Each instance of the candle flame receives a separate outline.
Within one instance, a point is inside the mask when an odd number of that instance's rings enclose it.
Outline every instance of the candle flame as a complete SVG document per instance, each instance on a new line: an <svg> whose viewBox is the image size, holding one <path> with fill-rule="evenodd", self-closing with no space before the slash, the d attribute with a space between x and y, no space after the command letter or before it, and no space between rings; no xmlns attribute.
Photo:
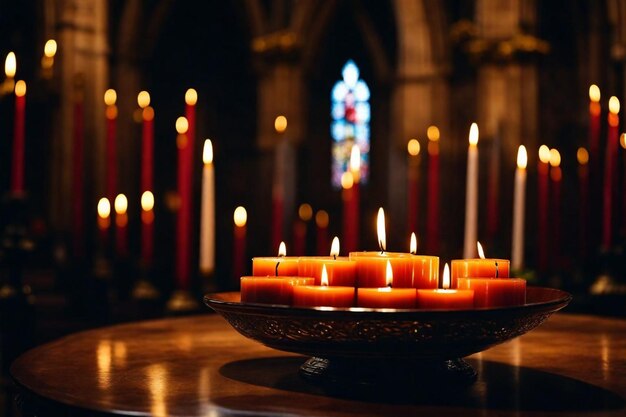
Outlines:
<svg viewBox="0 0 626 417"><path fill-rule="evenodd" d="M485 256L483 248L481 244L477 240L477 248L479 256L481 259L485 259Z"/></svg>
<svg viewBox="0 0 626 417"><path fill-rule="evenodd" d="M180 135L187 133L189 126L189 125L188 121L186 117L180 116L182 117L178 117L175 124L176 130Z"/></svg>
<svg viewBox="0 0 626 417"><path fill-rule="evenodd" d="M328 286L329 284L327 269L325 264L323 264L323 266L321 276L321 286Z"/></svg>
<svg viewBox="0 0 626 417"><path fill-rule="evenodd" d="M384 210L381 206L378 211L377 220L377 231L379 247L382 252L386 250L386 241L385 218Z"/></svg>
<svg viewBox="0 0 626 417"><path fill-rule="evenodd" d="M107 106L111 106L115 105L117 98L117 94L115 90L113 89L107 89L104 94L104 101Z"/></svg>
<svg viewBox="0 0 626 417"><path fill-rule="evenodd" d="M154 207L154 205L155 201L153 193L150 191L145 191L142 193L141 200L141 206L143 211L151 211Z"/></svg>
<svg viewBox="0 0 626 417"><path fill-rule="evenodd" d="M388 260L387 259L386 268L386 286L388 287L392 287L393 279L393 272L390 261Z"/></svg>
<svg viewBox="0 0 626 417"><path fill-rule="evenodd" d="M599 102L601 97L601 93L599 88L596 84L592 84L589 88L589 97L592 102Z"/></svg>
<svg viewBox="0 0 626 417"><path fill-rule="evenodd" d="M551 156L549 147L546 145L541 145L539 149L539 158L542 163L546 164L550 162L550 156Z"/></svg>
<svg viewBox="0 0 626 417"><path fill-rule="evenodd" d="M286 245L284 241L281 241L279 245L278 254L279 257L283 257L286 256Z"/></svg>
<svg viewBox="0 0 626 417"><path fill-rule="evenodd" d="M442 283L442 288L447 289L449 289L451 284L450 275L450 271L448 263L445 263L443 272Z"/></svg>
<svg viewBox="0 0 626 417"><path fill-rule="evenodd" d="M416 234L413 232L412 231L410 238L410 253L412 254L416 254L417 252L417 241Z"/></svg>
<svg viewBox="0 0 626 417"><path fill-rule="evenodd" d="M433 141L434 142L439 141L440 137L440 131L438 127L433 125L432 125L427 128L427 137L429 141Z"/></svg>
<svg viewBox="0 0 626 417"><path fill-rule="evenodd" d="M246 209L242 206L238 206L234 211L234 217L233 215L235 225L238 227L243 227L246 225L247 221L247 213Z"/></svg>
<svg viewBox="0 0 626 417"><path fill-rule="evenodd" d="M329 223L329 217L328 213L324 210L320 210L316 213L315 217L315 221L318 228L327 228Z"/></svg>
<svg viewBox="0 0 626 417"><path fill-rule="evenodd" d="M340 245L339 238L336 236L335 236L332 241L330 253L330 257L331 256L335 257L339 255L340 251Z"/></svg>
<svg viewBox="0 0 626 417"><path fill-rule="evenodd" d="M622 148L626 149L626 133L622 133L620 136L620 144Z"/></svg>
<svg viewBox="0 0 626 417"><path fill-rule="evenodd" d="M419 141L417 139L413 138L414 139L409 140L407 147L407 148L409 155L413 156L417 156L420 152L421 148Z"/></svg>
<svg viewBox="0 0 626 417"><path fill-rule="evenodd" d="M16 62L16 56L14 52L9 52L6 57L5 62L5 74L7 78L12 78L15 76L17 63Z"/></svg>
<svg viewBox="0 0 626 417"><path fill-rule="evenodd" d="M313 215L313 210L310 204L306 203L304 203L299 206L298 211L298 215L301 220L305 222L306 222L310 221Z"/></svg>
<svg viewBox="0 0 626 417"><path fill-rule="evenodd" d="M185 96L185 100L186 104L191 106L196 104L198 96L196 90L192 88L190 88L186 91Z"/></svg>
<svg viewBox="0 0 626 417"><path fill-rule="evenodd" d="M347 190L352 188L354 184L354 178L352 173L348 171L347 171L342 174L341 181L342 188Z"/></svg>
<svg viewBox="0 0 626 417"><path fill-rule="evenodd" d="M620 110L620 103L618 98L614 96L611 96L609 100L609 111L614 114L618 114Z"/></svg>
<svg viewBox="0 0 626 417"><path fill-rule="evenodd" d="M15 95L19 97L23 97L26 93L27 87L25 81L21 80L20 80L16 82L15 87Z"/></svg>
<svg viewBox="0 0 626 417"><path fill-rule="evenodd" d="M479 137L479 131L478 127L476 123L472 123L469 134L469 141L470 145L477 145Z"/></svg>
<svg viewBox="0 0 626 417"><path fill-rule="evenodd" d="M45 43L44 50L44 55L49 58L50 58L54 57L57 51L57 43L54 39L50 39Z"/></svg>
<svg viewBox="0 0 626 417"><path fill-rule="evenodd" d="M114 202L114 207L116 214L121 215L125 214L127 210L128 206L128 202L127 197L123 194L118 194L115 199Z"/></svg>
<svg viewBox="0 0 626 417"><path fill-rule="evenodd" d="M588 163L589 157L588 151L583 147L579 147L577 151L577 159L580 165L585 165Z"/></svg>
<svg viewBox="0 0 626 417"><path fill-rule="evenodd" d="M150 105L151 99L150 94L146 91L145 90L139 92L137 98L137 102L140 108L144 109L145 108Z"/></svg>
<svg viewBox="0 0 626 417"><path fill-rule="evenodd" d="M211 164L213 161L213 151L212 142L210 139L206 139L204 143L203 150L203 163L206 165Z"/></svg>
<svg viewBox="0 0 626 417"><path fill-rule="evenodd" d="M552 167L556 167L560 166L561 161L561 157L559 151L554 148L550 150L550 164Z"/></svg>
<svg viewBox="0 0 626 417"><path fill-rule="evenodd" d="M520 145L518 149L517 160L517 164L518 168L522 169L526 169L527 165L527 151L524 145Z"/></svg>
<svg viewBox="0 0 626 417"><path fill-rule="evenodd" d="M101 198L98 203L97 208L98 216L103 219L107 219L110 215L111 211L111 206L109 200L106 198Z"/></svg>
<svg viewBox="0 0 626 417"><path fill-rule="evenodd" d="M275 131L278 133L283 133L286 131L287 125L287 119L284 115L280 115L275 118L274 125Z"/></svg>
<svg viewBox="0 0 626 417"><path fill-rule="evenodd" d="M349 164L349 168L352 174L354 182L358 184L360 177L360 170L361 158L359 146L354 143L351 149L351 154Z"/></svg>

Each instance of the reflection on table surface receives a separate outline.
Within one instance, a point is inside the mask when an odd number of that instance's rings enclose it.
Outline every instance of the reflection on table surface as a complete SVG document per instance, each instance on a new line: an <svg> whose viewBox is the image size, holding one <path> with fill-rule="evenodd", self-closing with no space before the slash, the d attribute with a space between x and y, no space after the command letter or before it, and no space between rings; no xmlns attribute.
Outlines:
<svg viewBox="0 0 626 417"><path fill-rule="evenodd" d="M238 334L222 318L213 315L135 323L94 330L69 336L26 353L13 364L11 373L21 389L25 412L65 408L80 414L82 409L124 414L143 413L157 416L174 415L235 415L253 411L268 414L347 416L388 415L518 415L524 411L546 416L555 413L594 415L623 415L626 411L626 336L626 321L585 316L557 314L541 327L513 341L472 356L468 360L479 373L478 381L469 387L437 386L427 381L416 388L388 385L381 387L323 387L310 384L298 375L298 369L306 358L269 349Z"/></svg>

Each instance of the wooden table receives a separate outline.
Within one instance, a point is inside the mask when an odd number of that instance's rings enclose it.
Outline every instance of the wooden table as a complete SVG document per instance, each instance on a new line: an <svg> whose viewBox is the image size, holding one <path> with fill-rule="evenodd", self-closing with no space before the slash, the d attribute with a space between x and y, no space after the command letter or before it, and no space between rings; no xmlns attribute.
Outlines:
<svg viewBox="0 0 626 417"><path fill-rule="evenodd" d="M456 415L461 416L522 415L625 415L626 406L626 321L588 316L557 314L541 327L515 340L470 357L469 361L479 373L479 380L470 387L445 390L439 394L400 396L335 392L329 393L302 380L297 370L305 358L269 349L238 334L220 317L212 315L134 323L98 329L72 335L29 351L14 362L10 371L19 389L18 402L26 415L74 415L89 414L221 416L248 415L254 411L256 415L372 416L377 415L402 416Z"/></svg>

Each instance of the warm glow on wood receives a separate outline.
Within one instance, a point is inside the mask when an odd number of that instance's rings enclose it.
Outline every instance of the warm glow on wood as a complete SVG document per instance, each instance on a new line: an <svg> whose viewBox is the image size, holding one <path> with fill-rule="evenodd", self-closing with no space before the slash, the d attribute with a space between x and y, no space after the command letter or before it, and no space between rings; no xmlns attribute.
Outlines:
<svg viewBox="0 0 626 417"><path fill-rule="evenodd" d="M386 286L388 287L392 287L393 281L393 272L390 261L388 260L387 259L386 268Z"/></svg>
<svg viewBox="0 0 626 417"><path fill-rule="evenodd" d="M301 220L307 222L312 218L313 214L313 210L310 204L306 203L304 203L299 206L298 211L298 215Z"/></svg>
<svg viewBox="0 0 626 417"><path fill-rule="evenodd" d="M246 225L247 221L247 213L246 209L242 206L239 206L235 209L233 219L234 217L234 222L237 227L243 227Z"/></svg>
<svg viewBox="0 0 626 417"><path fill-rule="evenodd" d="M324 210L320 210L316 213L315 218L316 226L319 228L324 228L328 227L329 221L329 217L328 213Z"/></svg>
<svg viewBox="0 0 626 417"><path fill-rule="evenodd" d="M410 139L408 143L407 148L409 155L413 156L417 156L420 152L421 148L419 141L416 139Z"/></svg>
<svg viewBox="0 0 626 417"><path fill-rule="evenodd" d="M524 145L520 145L518 149L517 160L517 164L518 168L525 169L526 169L527 165L527 151Z"/></svg>
<svg viewBox="0 0 626 417"><path fill-rule="evenodd" d="M210 139L206 139L204 143L203 150L203 163L206 164L211 164L213 161L213 150L212 143Z"/></svg>
<svg viewBox="0 0 626 417"><path fill-rule="evenodd" d="M19 97L23 97L26 93L27 88L26 85L25 81L21 80L20 80L16 82L15 87L15 95Z"/></svg>
<svg viewBox="0 0 626 417"><path fill-rule="evenodd" d="M118 194L115 199L114 203L114 207L115 211L118 215L125 214L127 210L128 206L128 201L125 195L123 194Z"/></svg>
<svg viewBox="0 0 626 417"><path fill-rule="evenodd" d="M474 146L477 145L479 138L479 131L478 127L476 123L472 123L469 134L469 141L470 145Z"/></svg>
<svg viewBox="0 0 626 417"><path fill-rule="evenodd" d="M341 181L341 185L343 189L350 189L352 188L354 184L354 180L353 176L351 172L345 172L342 174Z"/></svg>
<svg viewBox="0 0 626 417"><path fill-rule="evenodd" d="M443 272L442 283L442 288L445 289L449 289L451 284L450 273L450 271L448 263L445 263Z"/></svg>
<svg viewBox="0 0 626 417"><path fill-rule="evenodd" d="M485 256L483 248L479 241L478 243L477 241L477 248L480 259L485 259Z"/></svg>
<svg viewBox="0 0 626 417"><path fill-rule="evenodd" d="M109 200L106 198L101 198L98 203L97 208L98 216L102 219L106 219L110 216L111 210L111 206Z"/></svg>
<svg viewBox="0 0 626 417"><path fill-rule="evenodd" d="M153 193L150 191L145 191L142 193L141 200L141 206L143 211L150 211L154 208L154 204L155 202Z"/></svg>
<svg viewBox="0 0 626 417"><path fill-rule="evenodd" d="M183 116L179 117L178 117L175 124L176 130L180 135L187 133L189 126L189 124L187 118Z"/></svg>
<svg viewBox="0 0 626 417"><path fill-rule="evenodd" d="M560 154L558 150L554 148L550 150L550 164L552 167L556 167L560 166L561 160L561 158Z"/></svg>
<svg viewBox="0 0 626 417"><path fill-rule="evenodd" d="M339 239L336 235L333 239L331 246L330 255L334 257L339 256L340 250L340 244Z"/></svg>
<svg viewBox="0 0 626 417"><path fill-rule="evenodd" d="M187 105L195 105L197 102L198 95L196 90L192 88L191 88L186 91L185 96L185 101Z"/></svg>
<svg viewBox="0 0 626 417"><path fill-rule="evenodd" d="M321 286L328 286L329 284L327 269L325 264L323 264L323 266L321 276Z"/></svg>
<svg viewBox="0 0 626 417"><path fill-rule="evenodd" d="M427 128L427 137L429 141L439 141L440 137L440 132L438 127L433 125L432 125Z"/></svg>
<svg viewBox="0 0 626 417"><path fill-rule="evenodd" d="M281 241L279 247L278 251L278 255L279 257L283 257L286 256L286 245L284 241Z"/></svg>
<svg viewBox="0 0 626 417"><path fill-rule="evenodd" d="M146 91L141 91L140 93L139 91L137 98L137 102L140 108L145 108L150 105L151 99L150 94Z"/></svg>
<svg viewBox="0 0 626 417"><path fill-rule="evenodd" d="M107 106L111 106L115 105L117 98L117 94L115 90L113 89L107 89L104 94L104 102Z"/></svg>
<svg viewBox="0 0 626 417"><path fill-rule="evenodd" d="M618 114L620 110L620 103L617 97L613 96L609 99L609 111L614 114Z"/></svg>
<svg viewBox="0 0 626 417"><path fill-rule="evenodd" d="M410 253L412 254L416 254L417 252L417 241L416 234L413 232L412 231L410 238Z"/></svg>
<svg viewBox="0 0 626 417"><path fill-rule="evenodd" d="M592 102L596 102L596 103L600 101L601 95L600 90L598 86L594 84L592 84L589 88L589 97Z"/></svg>
<svg viewBox="0 0 626 417"><path fill-rule="evenodd" d="M16 56L14 52L9 52L5 60L5 74L7 78L12 78L15 76L16 72Z"/></svg>
<svg viewBox="0 0 626 417"><path fill-rule="evenodd" d="M588 163L589 157L588 151L583 147L579 147L577 151L577 159L580 165L585 165Z"/></svg>
<svg viewBox="0 0 626 417"><path fill-rule="evenodd" d="M378 211L377 220L377 232L379 247L381 251L386 251L386 239L385 218L384 210L381 206Z"/></svg>
<svg viewBox="0 0 626 417"><path fill-rule="evenodd" d="M545 145L541 145L539 149L539 159L541 162L546 164L550 162L551 154L549 147Z"/></svg>
<svg viewBox="0 0 626 417"><path fill-rule="evenodd" d="M54 57L57 51L57 44L55 40L54 39L50 39L45 43L44 50L44 55L49 58L50 58Z"/></svg>
<svg viewBox="0 0 626 417"><path fill-rule="evenodd" d="M277 133L284 133L287 127L287 119L284 115L280 115L278 116L277 116L274 122L274 127Z"/></svg>

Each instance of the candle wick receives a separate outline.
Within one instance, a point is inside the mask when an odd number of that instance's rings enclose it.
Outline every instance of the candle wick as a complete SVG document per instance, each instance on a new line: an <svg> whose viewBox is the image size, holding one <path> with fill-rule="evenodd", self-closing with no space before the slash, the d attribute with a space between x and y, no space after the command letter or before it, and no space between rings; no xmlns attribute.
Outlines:
<svg viewBox="0 0 626 417"><path fill-rule="evenodd" d="M335 260L337 259L337 255L335 253L333 256L334 261Z"/></svg>
<svg viewBox="0 0 626 417"><path fill-rule="evenodd" d="M280 263L281 262L277 262L276 266L275 267L275 276L278 276L278 271Z"/></svg>
<svg viewBox="0 0 626 417"><path fill-rule="evenodd" d="M496 276L494 277L498 278L499 276L498 262L496 260L495 264L496 272Z"/></svg>

